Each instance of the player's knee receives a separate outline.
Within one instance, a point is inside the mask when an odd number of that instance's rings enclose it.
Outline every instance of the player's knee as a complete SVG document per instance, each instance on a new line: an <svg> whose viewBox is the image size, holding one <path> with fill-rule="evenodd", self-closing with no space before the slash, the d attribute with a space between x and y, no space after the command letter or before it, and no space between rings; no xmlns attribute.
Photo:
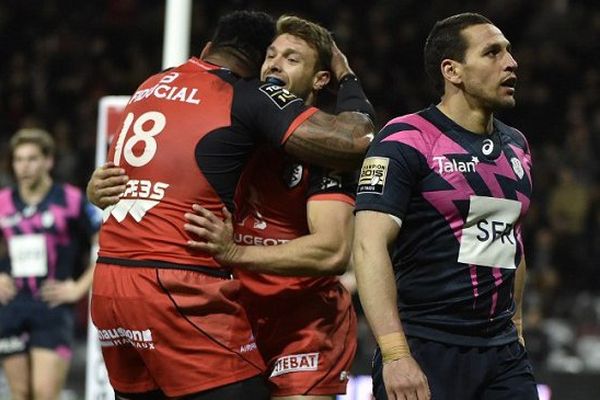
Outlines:
<svg viewBox="0 0 600 400"><path fill-rule="evenodd" d="M53 387L53 385L36 385L33 389L33 400L59 400L60 388Z"/></svg>
<svg viewBox="0 0 600 400"><path fill-rule="evenodd" d="M30 389L28 384L25 380L24 382L9 382L11 396L11 400L30 400Z"/></svg>
<svg viewBox="0 0 600 400"><path fill-rule="evenodd" d="M11 395L10 399L15 400L29 400L30 398L30 394L28 388L23 388L25 389L11 389Z"/></svg>

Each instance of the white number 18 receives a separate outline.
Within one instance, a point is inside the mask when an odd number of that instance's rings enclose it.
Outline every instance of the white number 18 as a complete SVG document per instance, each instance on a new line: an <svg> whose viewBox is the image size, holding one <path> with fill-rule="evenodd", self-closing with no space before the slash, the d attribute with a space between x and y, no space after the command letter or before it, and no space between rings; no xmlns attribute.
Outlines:
<svg viewBox="0 0 600 400"><path fill-rule="evenodd" d="M156 139L154 137L162 132L166 124L166 117L162 113L154 111L150 111L143 114L134 121L135 117L133 113L129 113L126 117L121 131L117 140L113 162L119 166L123 153L127 163L135 167L140 167L149 163L156 153L157 147ZM144 142L144 149L141 155L134 154L132 150L135 145L140 141ZM133 134L125 143L125 137L133 123ZM144 130L144 124L149 121L153 121L150 129Z"/></svg>

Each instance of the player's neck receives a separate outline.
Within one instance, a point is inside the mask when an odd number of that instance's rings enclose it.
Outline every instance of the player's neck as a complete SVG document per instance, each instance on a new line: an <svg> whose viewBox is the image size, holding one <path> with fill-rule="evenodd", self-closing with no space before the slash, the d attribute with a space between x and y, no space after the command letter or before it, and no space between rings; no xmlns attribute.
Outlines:
<svg viewBox="0 0 600 400"><path fill-rule="evenodd" d="M309 106L317 106L315 105L317 97L317 92L315 91L311 91L306 97L304 100L306 105Z"/></svg>
<svg viewBox="0 0 600 400"><path fill-rule="evenodd" d="M437 105L438 109L457 124L471 132L479 134L490 134L493 130L493 112L482 108L467 101L467 99L461 96L443 96L441 102Z"/></svg>
<svg viewBox="0 0 600 400"><path fill-rule="evenodd" d="M22 200L28 205L36 205L40 203L49 191L52 185L53 181L50 176L44 176L37 181L31 184L19 184L18 186L19 194Z"/></svg>
<svg viewBox="0 0 600 400"><path fill-rule="evenodd" d="M246 63L239 59L230 55L217 52L215 52L204 56L202 59L207 62L230 70L237 75L244 78L251 77L253 76L253 73L247 65Z"/></svg>

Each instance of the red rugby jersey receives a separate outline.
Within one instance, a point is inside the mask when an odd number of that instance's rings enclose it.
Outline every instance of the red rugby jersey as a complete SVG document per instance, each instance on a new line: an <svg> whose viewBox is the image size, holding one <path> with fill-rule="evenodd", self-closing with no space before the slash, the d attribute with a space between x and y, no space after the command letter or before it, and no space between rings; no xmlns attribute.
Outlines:
<svg viewBox="0 0 600 400"><path fill-rule="evenodd" d="M253 80L240 79L226 69L192 58L182 65L153 76L144 82L133 95L124 111L124 118L109 150L108 159L123 167L130 179L125 192L118 204L104 210L104 222L100 234L100 256L116 264L139 264L160 267L197 266L219 267L219 265L210 255L185 248L189 236L184 230L184 213L190 211L192 204L197 203L221 217L223 204L233 211L233 196L238 186L242 170L257 144L265 142L280 146L296 127L317 110L278 86Z"/></svg>
<svg viewBox="0 0 600 400"><path fill-rule="evenodd" d="M310 233L307 224L306 207L307 201L323 199L342 201L354 205L354 201L357 176L355 172L338 173L319 167L301 163L277 149L263 148L254 155L250 166L243 175L244 188L248 188L248 193L237 193L241 204L246 206L240 207L234 234L236 242L243 245L276 245ZM233 272L241 281L247 293L262 296L280 295L301 290L322 288L337 281L338 277L291 277L251 272L237 267Z"/></svg>

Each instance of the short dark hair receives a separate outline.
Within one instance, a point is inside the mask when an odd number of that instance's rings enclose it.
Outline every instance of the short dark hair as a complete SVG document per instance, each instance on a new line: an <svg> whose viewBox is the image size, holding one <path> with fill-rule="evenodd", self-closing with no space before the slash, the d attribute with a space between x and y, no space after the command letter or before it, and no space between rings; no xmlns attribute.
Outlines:
<svg viewBox="0 0 600 400"><path fill-rule="evenodd" d="M288 34L295 36L304 40L310 46L316 50L318 56L315 67L317 71L322 70L330 70L333 44L333 39L330 32L326 29L318 24L296 16L290 15L283 15L277 21L277 35Z"/></svg>
<svg viewBox="0 0 600 400"><path fill-rule="evenodd" d="M441 96L444 92L444 79L441 73L440 68L441 62L445 59L450 59L462 62L468 45L462 33L463 30L473 25L488 24L493 24L490 20L484 16L476 13L460 13L436 22L429 34L426 41L424 49L424 62L425 70L437 94Z"/></svg>
<svg viewBox="0 0 600 400"><path fill-rule="evenodd" d="M255 11L234 11L220 18L218 22L216 30L211 40L213 51L221 51L226 52L242 60L249 66L257 77L260 72L260 68L265 58L267 48L271 43L275 35L275 21L271 16L263 12Z"/></svg>

